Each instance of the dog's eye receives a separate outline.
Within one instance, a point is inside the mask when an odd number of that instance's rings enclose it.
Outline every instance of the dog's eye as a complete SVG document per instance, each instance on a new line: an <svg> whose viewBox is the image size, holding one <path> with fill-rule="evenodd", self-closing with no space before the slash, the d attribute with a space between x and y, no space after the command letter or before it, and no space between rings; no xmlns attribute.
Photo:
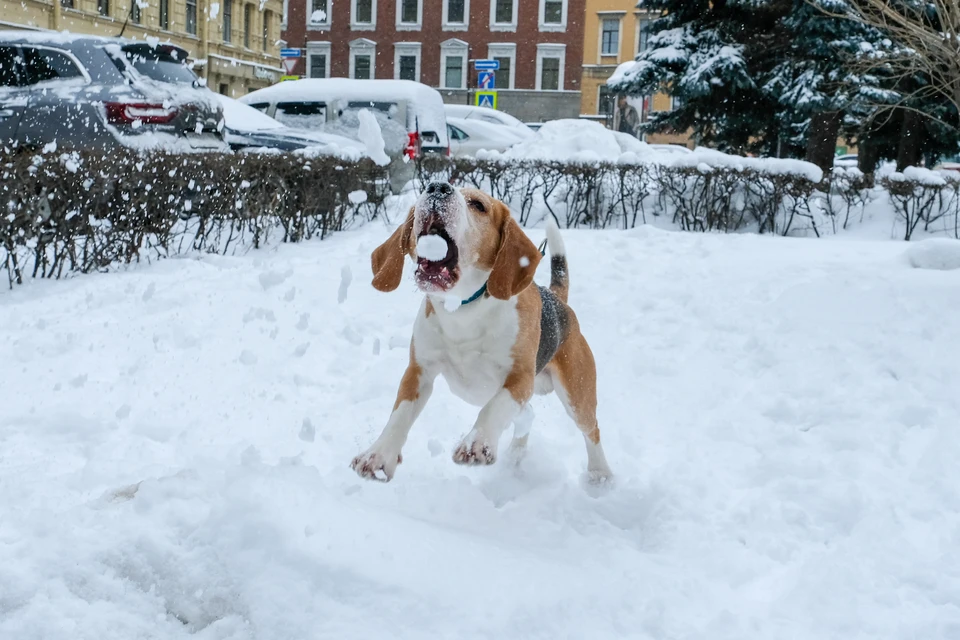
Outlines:
<svg viewBox="0 0 960 640"><path fill-rule="evenodd" d="M473 199L469 204L481 213L485 213L486 209L483 203L477 199Z"/></svg>

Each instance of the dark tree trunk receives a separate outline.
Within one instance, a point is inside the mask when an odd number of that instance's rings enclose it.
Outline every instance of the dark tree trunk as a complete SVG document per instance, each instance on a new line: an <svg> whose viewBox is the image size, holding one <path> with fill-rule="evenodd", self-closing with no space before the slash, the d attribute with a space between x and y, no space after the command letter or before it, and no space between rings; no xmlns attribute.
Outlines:
<svg viewBox="0 0 960 640"><path fill-rule="evenodd" d="M875 173L880 161L880 145L872 141L869 137L863 138L858 146L858 167L861 172L868 175Z"/></svg>
<svg viewBox="0 0 960 640"><path fill-rule="evenodd" d="M897 162L897 172L903 171L907 166L919 166L922 155L923 140L925 132L923 126L923 116L916 111L910 110L904 112L898 149Z"/></svg>
<svg viewBox="0 0 960 640"><path fill-rule="evenodd" d="M805 156L807 161L817 165L827 174L832 170L837 140L843 116L842 112L821 112L814 115L811 120Z"/></svg>

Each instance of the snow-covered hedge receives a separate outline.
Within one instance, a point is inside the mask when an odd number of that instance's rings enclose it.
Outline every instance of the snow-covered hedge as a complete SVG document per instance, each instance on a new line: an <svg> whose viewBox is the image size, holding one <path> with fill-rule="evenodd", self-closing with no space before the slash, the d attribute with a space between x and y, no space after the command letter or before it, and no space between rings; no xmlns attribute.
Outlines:
<svg viewBox="0 0 960 640"><path fill-rule="evenodd" d="M193 252L235 253L273 241L293 242L318 237L379 215L388 190L383 169L366 159L354 163L331 157L310 158L289 154L139 154L132 152L107 155L57 151L53 149L12 151L0 149L0 198L5 210L0 219L0 268L5 269L11 287L29 277L59 277L67 273L103 270L114 265Z"/></svg>

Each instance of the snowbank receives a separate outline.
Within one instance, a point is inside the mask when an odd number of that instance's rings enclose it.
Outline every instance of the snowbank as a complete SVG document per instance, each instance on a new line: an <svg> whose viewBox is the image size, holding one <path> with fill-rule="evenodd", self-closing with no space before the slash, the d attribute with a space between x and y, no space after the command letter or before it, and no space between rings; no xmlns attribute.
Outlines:
<svg viewBox="0 0 960 640"><path fill-rule="evenodd" d="M929 238L911 244L905 253L909 262L914 268L943 271L960 269L960 240L939 238Z"/></svg>

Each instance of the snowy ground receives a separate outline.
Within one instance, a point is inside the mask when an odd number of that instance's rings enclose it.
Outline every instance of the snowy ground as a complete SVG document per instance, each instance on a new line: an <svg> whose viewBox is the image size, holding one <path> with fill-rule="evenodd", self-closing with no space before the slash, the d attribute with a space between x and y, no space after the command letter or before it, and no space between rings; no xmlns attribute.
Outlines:
<svg viewBox="0 0 960 640"><path fill-rule="evenodd" d="M476 414L439 383L404 452L404 460L392 484L361 482L347 464L374 439L386 420L404 364L417 297L410 283L394 294L378 294L369 286L369 252L389 231L379 224L326 240L230 258L175 259L127 272L29 284L0 298L0 637L19 640L170 638L650 638L755 639L960 638L960 330L960 272L913 268L944 263L929 256L909 259L905 243L669 233L644 227L630 232L565 232L571 262L572 302L599 362L601 431L618 484L598 496L580 486L585 461L582 440L554 397L538 398L529 455L522 468L461 469L449 457Z"/></svg>

